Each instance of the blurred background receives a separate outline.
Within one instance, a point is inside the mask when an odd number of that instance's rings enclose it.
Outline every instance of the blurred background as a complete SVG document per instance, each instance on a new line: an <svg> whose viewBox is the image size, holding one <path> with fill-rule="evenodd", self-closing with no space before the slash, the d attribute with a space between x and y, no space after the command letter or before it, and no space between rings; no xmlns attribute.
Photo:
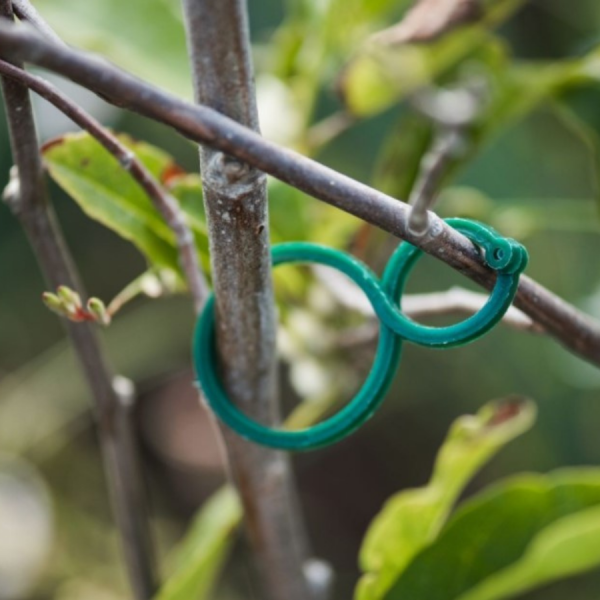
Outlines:
<svg viewBox="0 0 600 600"><path fill-rule="evenodd" d="M424 153L443 125L433 123L430 106L442 89L463 92L477 106L461 133L462 147L450 165L438 205L440 214L477 217L525 243L530 253L529 275L571 303L600 319L599 213L600 86L594 83L600 72L600 5L593 0L513 2L482 36L460 29L428 44L374 48L369 36L398 22L408 5L407 1L259 0L249 3L263 134L406 201ZM336 573L335 599L349 599L358 577L357 553L369 522L392 493L427 482L436 452L453 420L492 399L515 393L535 399L540 414L533 429L503 450L475 480L470 492L511 473L597 464L600 459L600 371L567 353L553 339L500 326L477 343L446 352L405 345L402 364L390 395L378 414L356 434L332 447L294 457L300 495L315 555L329 561ZM46 309L39 298L46 288L24 234L6 206L0 204L0 599L115 599L127 597L127 587L109 507L88 393L58 318ZM153 524L162 560L181 536L198 508L225 481L214 439L193 387L190 366L191 302L184 294L158 298L138 298L123 308L102 335L115 370L135 381L139 397L135 415L148 483ZM369 366L377 339L373 335L354 340L347 334L371 324L367 318L342 305L317 275L284 275L277 284L282 305L282 389L287 412L306 394L326 405L344 401L356 390ZM179 5L162 0L100 1L40 0L34 4L68 42L107 54L112 61L182 96L192 96ZM89 293L108 301L148 268L146 258L132 245L89 217L53 182L52 199ZM395 243L392 239L280 184L271 185L272 228L277 239L317 239L350 249L380 270ZM197 171L197 148L166 128L108 106L73 85L51 78L111 128L162 148L187 172ZM239 539L213 596L218 599L256 598L247 546ZM423 259L410 281L409 292L430 292L458 285L474 289L466 280L430 259ZM596 598L600 573L594 572L528 594L528 599ZM75 128L46 104L35 100L41 142ZM0 182L4 187L12 163L4 118L0 120Z"/></svg>

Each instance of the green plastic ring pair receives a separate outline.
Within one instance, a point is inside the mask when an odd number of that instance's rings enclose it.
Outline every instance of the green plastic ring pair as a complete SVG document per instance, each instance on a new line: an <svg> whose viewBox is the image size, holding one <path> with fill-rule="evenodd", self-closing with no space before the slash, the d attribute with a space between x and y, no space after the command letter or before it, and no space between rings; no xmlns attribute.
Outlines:
<svg viewBox="0 0 600 600"><path fill-rule="evenodd" d="M398 367L403 340L430 347L452 347L468 343L483 335L500 321L514 298L520 274L526 266L528 258L525 248L515 241L501 236L487 225L464 219L448 219L447 223L470 239L483 250L486 263L497 272L497 280L488 301L479 312L458 324L439 328L422 325L411 320L401 312L401 298L408 275L422 254L421 250L407 242L401 243L390 259L380 281L370 268L352 256L331 248L311 243L297 242L281 244L272 248L273 266L292 263L318 263L338 269L352 279L364 292L381 322L379 340L373 365L362 387L350 402L335 415L309 428L293 431L268 427L249 418L230 401L217 374L217 354L215 346L215 317L214 294L210 297L196 326L193 348L195 367L199 381L210 406L220 419L240 435L261 445L290 450L307 450L331 444L350 434L370 418L382 402Z"/></svg>

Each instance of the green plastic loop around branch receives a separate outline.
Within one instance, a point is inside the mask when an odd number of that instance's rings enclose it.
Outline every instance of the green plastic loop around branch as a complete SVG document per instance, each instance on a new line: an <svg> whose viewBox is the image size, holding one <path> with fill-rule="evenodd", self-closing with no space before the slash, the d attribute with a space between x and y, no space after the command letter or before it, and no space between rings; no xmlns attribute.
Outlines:
<svg viewBox="0 0 600 600"><path fill-rule="evenodd" d="M217 374L217 353L215 345L215 315L214 296L210 297L197 324L194 337L194 362L199 381L210 406L220 419L242 436L259 444L287 450L307 450L331 444L350 434L371 417L384 398L398 367L403 339L426 346L449 347L468 343L488 331L501 319L513 300L518 284L519 276L527 264L527 251L515 241L503 237L485 225L461 219L449 219L448 223L468 237L484 251L486 263L497 271L497 279L491 295L484 307L476 314L458 324L440 328L424 326L413 321L400 312L401 298L407 277L423 251L405 242L401 244L391 258L380 282L375 274L364 264L348 254L317 244L298 242L276 245L272 250L273 266L294 263L318 263L337 269L352 279L364 292L381 322L379 340L373 365L362 387L350 402L336 414L309 428L293 431L274 428L258 423L247 416L230 401Z"/></svg>
<svg viewBox="0 0 600 600"><path fill-rule="evenodd" d="M448 224L468 237L485 251L485 262L498 273L494 288L488 300L482 309L464 321L445 327L432 327L419 324L404 315L398 307L394 306L389 295L372 300L378 317L398 335L411 342L430 347L453 347L471 342L485 334L499 322L511 304L517 289L520 274L526 266L528 258L525 248L512 239L504 238L488 226L465 219L447 219ZM401 243L390 259L381 278L385 288L388 282L395 282L401 295L404 289L407 278L417 261L424 254L419 248L407 243Z"/></svg>

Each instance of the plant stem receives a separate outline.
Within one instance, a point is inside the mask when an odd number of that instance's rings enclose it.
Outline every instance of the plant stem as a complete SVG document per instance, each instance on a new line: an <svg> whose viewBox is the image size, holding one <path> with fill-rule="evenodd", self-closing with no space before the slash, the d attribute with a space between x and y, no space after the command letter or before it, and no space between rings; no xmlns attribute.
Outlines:
<svg viewBox="0 0 600 600"><path fill-rule="evenodd" d="M100 441L116 519L124 550L131 584L137 600L149 600L155 589L154 561L147 520L140 504L143 494L140 478L133 479L132 474L138 471L139 466L133 451L132 439L123 437L124 428L120 426L123 407L113 383L113 376L99 343L95 330L90 324L65 321L68 334L89 385L94 401ZM28 89L15 81L3 78L2 87L9 127L13 157L19 174L7 202L25 230L49 286L53 288L64 285L76 290L83 296L83 291L72 260L65 246L61 232L49 202L45 185ZM3 20L12 18L11 2L7 0L0 0L0 15Z"/></svg>
<svg viewBox="0 0 600 600"><path fill-rule="evenodd" d="M279 423L277 379L277 366L275 356L276 326L272 284L266 182L264 174L208 146L202 146L200 152L203 193L208 225L212 271L217 307L217 342L224 382L231 398L251 416L265 423ZM307 561L307 545L300 518L289 456L249 443L223 427L223 432L231 473L243 503L246 527L266 597L272 600L304 600L309 596L302 568ZM183 4L197 101L254 130L259 131L244 0L184 0Z"/></svg>
<svg viewBox="0 0 600 600"><path fill-rule="evenodd" d="M49 43L29 27L0 23L0 55L28 61L66 76L83 86L100 94L114 104L132 110L173 127L190 139L219 149L309 194L358 217L414 244L489 289L494 283L494 273L484 265L476 249L468 239L447 225L434 214L430 214L428 233L424 236L416 236L407 229L409 206L395 199L294 152L277 146L208 107L191 105L125 73L107 62L74 50ZM514 304L571 351L592 363L600 366L600 324L526 276L522 276Z"/></svg>

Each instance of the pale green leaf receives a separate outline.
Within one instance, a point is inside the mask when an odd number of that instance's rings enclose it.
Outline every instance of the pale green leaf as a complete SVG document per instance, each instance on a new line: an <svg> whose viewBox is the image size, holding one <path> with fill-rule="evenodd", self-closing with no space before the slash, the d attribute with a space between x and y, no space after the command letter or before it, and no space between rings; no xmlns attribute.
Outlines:
<svg viewBox="0 0 600 600"><path fill-rule="evenodd" d="M360 564L366 574L359 583L356 593L357 600L374 600L384 597L385 593L419 551L434 540L447 518L450 511L464 487L481 466L510 441L528 429L535 419L535 406L529 401L522 402L511 400L485 405L477 415L461 417L453 425L438 455L431 480L427 486L401 492L390 499L369 528L360 553Z"/></svg>
<svg viewBox="0 0 600 600"><path fill-rule="evenodd" d="M586 571L600 565L600 505L563 518L548 526L533 538L524 556L512 566L493 575L470 591L461 596L458 600L498 600L510 598L546 583Z"/></svg>
<svg viewBox="0 0 600 600"><path fill-rule="evenodd" d="M233 534L242 519L242 508L235 492L231 487L226 486L213 495L200 510L180 547L176 551L170 575L156 596L154 600L204 600L211 590L231 547Z"/></svg>

